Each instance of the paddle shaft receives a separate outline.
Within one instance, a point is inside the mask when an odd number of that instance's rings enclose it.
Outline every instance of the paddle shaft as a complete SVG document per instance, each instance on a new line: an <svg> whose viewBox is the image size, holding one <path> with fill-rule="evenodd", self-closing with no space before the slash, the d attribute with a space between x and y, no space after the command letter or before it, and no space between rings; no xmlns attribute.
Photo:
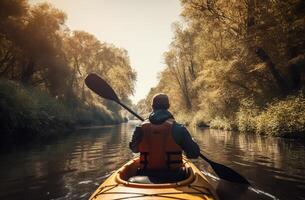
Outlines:
<svg viewBox="0 0 305 200"><path fill-rule="evenodd" d="M139 119L139 120L144 121L144 118L143 118L137 114L137 113L132 110L127 106L126 105L119 101L114 101L116 102L132 114ZM209 163L212 163L210 162L214 163L214 162L210 160L201 153L200 154L199 156L204 160Z"/></svg>
<svg viewBox="0 0 305 200"><path fill-rule="evenodd" d="M207 158L206 158L201 152L199 156L204 160L205 160L205 161L210 163L212 161Z"/></svg>
<svg viewBox="0 0 305 200"><path fill-rule="evenodd" d="M132 110L127 106L121 102L119 101L114 101L116 102L132 114L139 119L139 120L144 121L144 118L143 118L137 114L137 113ZM204 160L209 163L214 163L214 162L210 160L201 153L200 154L199 156Z"/></svg>
<svg viewBox="0 0 305 200"><path fill-rule="evenodd" d="M230 181L238 183L242 183L248 185L250 185L250 183L243 177L239 174L233 170L221 164L217 163L214 162L210 160L201 153L200 153L199 157L200 157L211 165L215 172L219 177L224 179ZM116 102L126 109L127 110L132 114L142 121L144 121L144 119L132 110L127 106L121 102L117 100L114 102Z"/></svg>
<svg viewBox="0 0 305 200"><path fill-rule="evenodd" d="M117 95L110 85L96 74L92 73L87 76L85 80L86 85L94 92L103 98L114 101L120 105L140 120L144 122L144 119L119 100L118 96ZM245 184L250 185L250 184L246 179L236 172L228 167L225 166L219 163L216 163L210 160L202 154L200 152L200 157L207 162L208 162L218 176L223 179L233 182L237 183L241 183Z"/></svg>
<svg viewBox="0 0 305 200"><path fill-rule="evenodd" d="M132 114L139 119L139 120L144 121L144 118L143 118L137 114L137 113L132 110L127 106L121 102L119 101L114 101L116 102ZM209 163L214 162L210 160L201 153L200 154L199 156L204 160Z"/></svg>
<svg viewBox="0 0 305 200"><path fill-rule="evenodd" d="M143 118L136 113L127 106L121 102L119 101L114 101L116 102L123 107L132 114L139 119L139 120L144 121L144 118Z"/></svg>
<svg viewBox="0 0 305 200"><path fill-rule="evenodd" d="M219 163L216 163L213 161L209 159L201 153L200 153L199 157L200 157L207 162L212 165L217 164Z"/></svg>

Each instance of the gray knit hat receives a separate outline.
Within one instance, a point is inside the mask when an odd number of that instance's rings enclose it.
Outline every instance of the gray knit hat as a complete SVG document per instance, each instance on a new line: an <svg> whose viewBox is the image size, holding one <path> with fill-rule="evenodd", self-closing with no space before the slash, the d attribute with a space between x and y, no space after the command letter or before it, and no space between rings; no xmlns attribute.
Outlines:
<svg viewBox="0 0 305 200"><path fill-rule="evenodd" d="M152 103L152 107L154 110L159 109L168 109L170 107L169 100L168 96L167 95L163 93L158 93L160 94L156 94L153 98Z"/></svg>

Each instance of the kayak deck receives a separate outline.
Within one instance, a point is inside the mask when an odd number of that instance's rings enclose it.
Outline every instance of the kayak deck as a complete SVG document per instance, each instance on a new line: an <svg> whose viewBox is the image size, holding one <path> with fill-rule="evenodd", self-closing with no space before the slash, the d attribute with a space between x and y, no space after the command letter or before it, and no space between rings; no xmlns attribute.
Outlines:
<svg viewBox="0 0 305 200"><path fill-rule="evenodd" d="M136 175L139 164L139 158L135 158L123 166L104 181L92 195L89 200L112 199L143 199L147 200L158 199L190 199L194 200L205 199L209 200L212 199L218 199L215 193L205 177L196 166L187 159L183 157L183 163L188 173L188 177L184 180L178 182L170 183L151 184L135 183L128 182L129 178Z"/></svg>

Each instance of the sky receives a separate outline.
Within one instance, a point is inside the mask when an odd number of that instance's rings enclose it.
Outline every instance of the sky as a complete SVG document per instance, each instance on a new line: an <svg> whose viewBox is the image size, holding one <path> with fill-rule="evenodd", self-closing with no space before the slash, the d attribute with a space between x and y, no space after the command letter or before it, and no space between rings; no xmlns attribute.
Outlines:
<svg viewBox="0 0 305 200"><path fill-rule="evenodd" d="M181 8L179 0L30 0L29 3L34 4L44 2L48 2L66 13L68 17L66 23L71 30L83 30L96 36L100 41L104 42L111 43L120 48L124 48L128 51L131 65L137 73L137 80L134 97L130 97L134 103L144 98L152 87L156 86L158 82L158 73L164 69L163 54L167 50L173 36L172 28L171 27L172 23L181 20L180 14Z"/></svg>

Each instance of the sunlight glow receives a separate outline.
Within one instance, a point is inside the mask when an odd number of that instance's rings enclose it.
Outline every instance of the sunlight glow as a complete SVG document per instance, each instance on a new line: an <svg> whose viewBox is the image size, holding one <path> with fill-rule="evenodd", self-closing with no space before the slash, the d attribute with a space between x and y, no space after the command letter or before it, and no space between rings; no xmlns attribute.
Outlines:
<svg viewBox="0 0 305 200"><path fill-rule="evenodd" d="M30 4L34 4L44 2L49 2L57 8L63 10L67 15L67 25L72 30L83 30L94 35L100 40L104 42L111 43L128 51L132 68L136 69L137 75L137 79L135 95L131 98L134 103L145 97L151 87L157 85L157 75L163 68L163 58L162 54L166 51L173 35L171 25L174 22L180 20L179 15L181 8L178 0L130 0L126 1L114 0L81 0L77 1L73 0L30 0Z"/></svg>

